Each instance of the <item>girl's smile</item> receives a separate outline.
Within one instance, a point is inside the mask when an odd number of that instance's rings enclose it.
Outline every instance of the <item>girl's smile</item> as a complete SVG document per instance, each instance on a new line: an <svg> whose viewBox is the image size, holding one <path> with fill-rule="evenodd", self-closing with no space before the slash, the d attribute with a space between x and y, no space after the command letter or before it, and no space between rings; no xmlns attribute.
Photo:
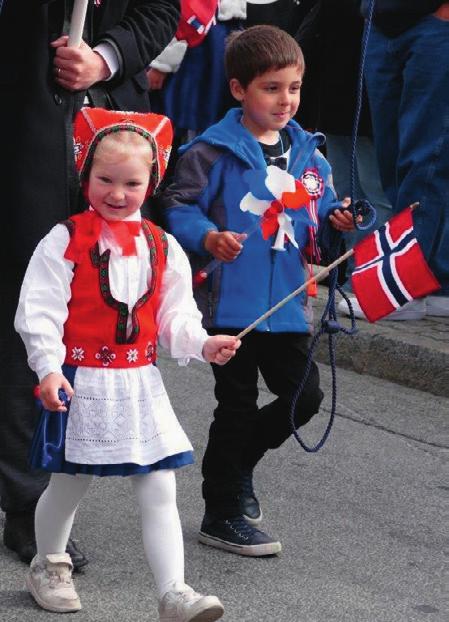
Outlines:
<svg viewBox="0 0 449 622"><path fill-rule="evenodd" d="M89 178L88 196L92 206L105 220L122 220L137 211L143 204L148 186L150 173L148 165L143 158L130 157L121 154L113 158L98 158L93 162Z"/></svg>

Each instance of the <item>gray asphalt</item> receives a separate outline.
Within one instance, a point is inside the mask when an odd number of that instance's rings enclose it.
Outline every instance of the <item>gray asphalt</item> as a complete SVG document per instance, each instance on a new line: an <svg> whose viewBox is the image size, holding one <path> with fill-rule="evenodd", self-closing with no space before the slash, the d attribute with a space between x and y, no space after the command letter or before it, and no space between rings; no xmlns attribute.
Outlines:
<svg viewBox="0 0 449 622"><path fill-rule="evenodd" d="M213 407L213 384L209 366L195 362L184 369L164 357L160 365L174 406L197 451L197 463L178 473L178 498L185 537L186 557L186 580L198 590L219 595L226 607L224 622L445 622L449 621L449 400L378 379L339 369L338 417L328 442L318 454L306 454L292 438L279 450L268 454L255 473L255 483L265 516L264 529L282 540L283 552L278 558L248 559L202 546L195 541L203 510L200 488L200 462ZM74 534L91 560L84 574L75 577L83 605L82 611L66 616L78 622L158 621L152 579L141 548L138 513L128 481L112 478L94 483L78 512ZM0 622L54 620L57 615L37 609L24 589L25 566L0 544ZM322 385L328 395L321 412L303 433L310 442L319 438L329 416L330 368L321 365ZM261 386L261 402L268 401L269 393Z"/></svg>

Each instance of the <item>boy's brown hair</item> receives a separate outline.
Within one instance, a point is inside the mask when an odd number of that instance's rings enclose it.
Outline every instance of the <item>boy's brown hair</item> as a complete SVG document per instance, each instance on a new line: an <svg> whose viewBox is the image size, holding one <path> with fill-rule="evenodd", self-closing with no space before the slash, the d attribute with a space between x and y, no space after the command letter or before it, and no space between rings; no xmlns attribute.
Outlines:
<svg viewBox="0 0 449 622"><path fill-rule="evenodd" d="M237 79L242 87L246 88L253 79L271 69L282 69L289 66L299 66L303 74L305 67L304 56L297 42L286 32L274 26L266 25L257 25L241 31L236 31L230 34L226 41L225 60L225 69L228 80Z"/></svg>

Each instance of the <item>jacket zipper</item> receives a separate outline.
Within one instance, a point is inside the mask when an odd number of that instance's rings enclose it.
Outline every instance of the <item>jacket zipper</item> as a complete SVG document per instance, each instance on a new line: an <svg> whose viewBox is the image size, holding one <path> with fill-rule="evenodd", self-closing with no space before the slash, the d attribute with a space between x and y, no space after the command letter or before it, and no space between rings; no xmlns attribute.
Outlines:
<svg viewBox="0 0 449 622"><path fill-rule="evenodd" d="M273 307L273 283L274 279L275 261L275 255L277 251L273 249L270 249L271 257L270 256L271 262L270 284L269 293L269 308ZM267 320L268 331L271 331L271 315Z"/></svg>

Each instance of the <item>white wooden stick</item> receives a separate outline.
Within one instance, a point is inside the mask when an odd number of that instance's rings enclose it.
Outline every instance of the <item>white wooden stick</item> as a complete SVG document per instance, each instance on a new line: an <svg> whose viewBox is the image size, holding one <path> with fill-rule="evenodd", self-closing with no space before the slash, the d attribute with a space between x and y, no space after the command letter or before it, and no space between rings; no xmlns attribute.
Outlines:
<svg viewBox="0 0 449 622"><path fill-rule="evenodd" d="M74 0L74 4L71 19L68 42L68 47L79 47L81 43L88 4L88 0Z"/></svg>
<svg viewBox="0 0 449 622"><path fill-rule="evenodd" d="M319 272L298 288L291 293L262 315L237 335L236 339L241 339L252 330L261 322L266 319L292 299L305 290L308 286L314 282L318 282L324 279L328 275L331 270L350 257L354 252L353 248L349 250Z"/></svg>

